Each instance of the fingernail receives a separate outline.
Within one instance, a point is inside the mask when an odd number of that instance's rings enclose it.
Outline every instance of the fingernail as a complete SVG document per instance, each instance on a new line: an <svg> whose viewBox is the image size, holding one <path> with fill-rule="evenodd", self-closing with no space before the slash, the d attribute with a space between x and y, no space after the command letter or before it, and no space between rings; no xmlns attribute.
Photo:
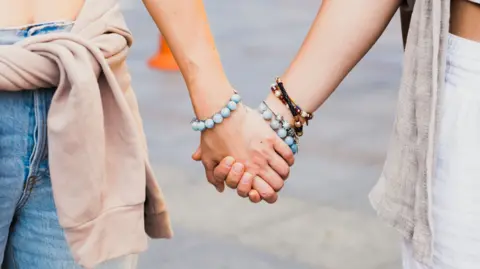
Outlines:
<svg viewBox="0 0 480 269"><path fill-rule="evenodd" d="M225 162L228 167L231 167L233 165L234 161L234 159L230 157L227 157L226 161Z"/></svg>
<svg viewBox="0 0 480 269"><path fill-rule="evenodd" d="M248 172L244 173L244 174L241 179L241 183L243 184L247 184L251 178L253 176L249 173Z"/></svg>
<svg viewBox="0 0 480 269"><path fill-rule="evenodd" d="M240 163L235 163L233 166L233 171L237 173L241 173L243 169L243 165Z"/></svg>

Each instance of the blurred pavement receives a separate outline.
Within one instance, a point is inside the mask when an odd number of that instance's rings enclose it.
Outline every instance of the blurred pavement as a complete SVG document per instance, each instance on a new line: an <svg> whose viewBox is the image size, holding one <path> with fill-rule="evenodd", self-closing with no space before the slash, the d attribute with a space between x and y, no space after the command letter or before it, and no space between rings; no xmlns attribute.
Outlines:
<svg viewBox="0 0 480 269"><path fill-rule="evenodd" d="M237 196L232 190L220 195L207 182L201 165L190 160L190 156L198 144L198 133L192 132L189 123L193 115L185 86L179 73L160 72L148 69L146 61L157 49L158 33L141 2L134 0L122 0L127 21L136 38L129 61L149 143L152 162L168 201L176 234L175 239L151 241L149 250L141 256L140 269L208 269L308 269L400 269L399 243L397 234L377 219L368 202L367 195L380 173L392 125L401 70L402 47L398 17L394 19L384 36L345 81L329 101L317 112L315 120L306 130L292 174L275 205L253 205ZM240 90L247 104L256 107L267 93L273 78L282 73L300 45L321 2L312 0L244 0L239 2L220 0L206 0L208 13L226 71L235 87Z"/></svg>

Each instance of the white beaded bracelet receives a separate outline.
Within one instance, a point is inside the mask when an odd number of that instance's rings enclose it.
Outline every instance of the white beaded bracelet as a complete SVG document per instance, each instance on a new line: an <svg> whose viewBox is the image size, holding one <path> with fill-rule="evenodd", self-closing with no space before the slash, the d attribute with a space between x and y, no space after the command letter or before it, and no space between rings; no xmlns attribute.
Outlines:
<svg viewBox="0 0 480 269"><path fill-rule="evenodd" d="M191 122L192 129L195 131L203 131L207 129L212 129L217 124L222 123L224 119L229 117L231 113L237 109L237 105L241 100L241 96L236 92L234 92L226 106L222 108L219 112L215 113L212 117L204 120L199 120L198 118L194 118Z"/></svg>
<svg viewBox="0 0 480 269"><path fill-rule="evenodd" d="M298 151L298 137L295 131L287 121L283 119L283 117L273 112L266 103L264 100L260 105L258 109L262 116L265 120L270 122L270 127L276 132L279 137L283 139L285 143L289 146L295 155Z"/></svg>

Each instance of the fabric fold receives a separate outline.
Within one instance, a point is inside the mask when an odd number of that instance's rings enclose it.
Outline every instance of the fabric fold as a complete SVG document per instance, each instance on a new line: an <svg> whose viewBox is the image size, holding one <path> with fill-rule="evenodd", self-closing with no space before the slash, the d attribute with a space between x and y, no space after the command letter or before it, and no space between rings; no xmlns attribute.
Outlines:
<svg viewBox="0 0 480 269"><path fill-rule="evenodd" d="M60 224L64 229L74 257L81 265L90 268L106 260L146 249L146 233L153 237L170 238L172 233L163 194L157 183L149 164L145 138L135 96L130 84L130 77L125 60L133 40L115 0L86 1L70 33L54 33L30 37L12 45L0 46L0 90L15 91L56 87L48 117L49 157L52 186ZM126 232L135 235L126 237Z"/></svg>

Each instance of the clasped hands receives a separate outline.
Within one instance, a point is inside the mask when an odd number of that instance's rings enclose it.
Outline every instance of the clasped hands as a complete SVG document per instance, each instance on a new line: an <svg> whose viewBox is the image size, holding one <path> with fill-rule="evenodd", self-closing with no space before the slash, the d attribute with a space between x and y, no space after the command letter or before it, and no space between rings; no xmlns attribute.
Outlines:
<svg viewBox="0 0 480 269"><path fill-rule="evenodd" d="M200 146L192 156L194 160L201 161L204 166L207 179L219 192L224 192L225 184L232 189L236 189L239 196L249 198L251 202L257 203L263 200L269 203L276 202L278 195L290 173L290 168L294 163L294 154L290 148L277 134L262 117L260 113L240 103L238 108L230 117L214 128L201 133Z"/></svg>

